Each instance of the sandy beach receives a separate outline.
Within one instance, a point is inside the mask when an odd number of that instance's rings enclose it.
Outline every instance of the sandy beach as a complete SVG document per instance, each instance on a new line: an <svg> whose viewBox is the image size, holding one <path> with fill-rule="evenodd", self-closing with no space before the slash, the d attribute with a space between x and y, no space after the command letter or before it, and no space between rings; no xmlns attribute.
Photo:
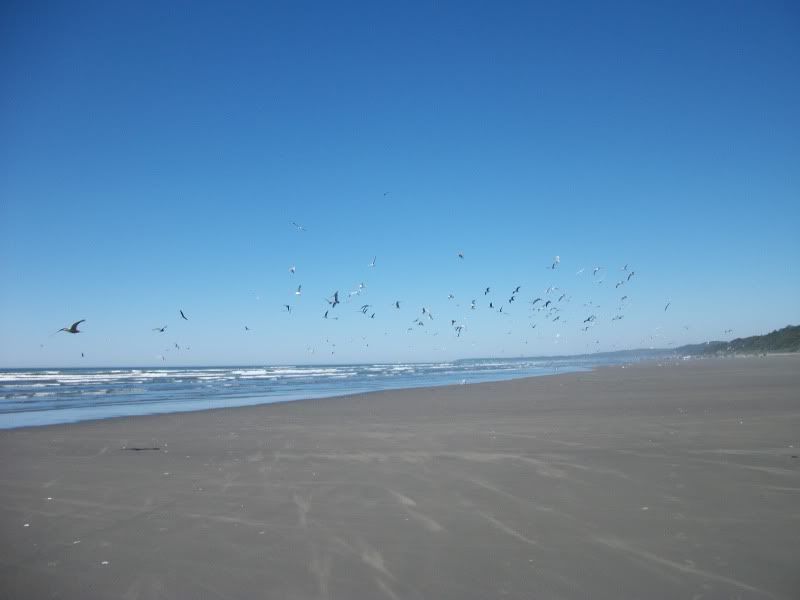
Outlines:
<svg viewBox="0 0 800 600"><path fill-rule="evenodd" d="M798 598L800 588L800 356L771 356L601 368L596 371L482 384L372 393L329 399L0 431L0 598L442 599L537 598Z"/></svg>

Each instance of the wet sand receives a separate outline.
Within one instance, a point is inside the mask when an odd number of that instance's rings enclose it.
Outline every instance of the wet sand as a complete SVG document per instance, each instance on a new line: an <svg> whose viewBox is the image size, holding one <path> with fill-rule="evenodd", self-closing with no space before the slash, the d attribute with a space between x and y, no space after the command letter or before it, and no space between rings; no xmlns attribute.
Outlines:
<svg viewBox="0 0 800 600"><path fill-rule="evenodd" d="M0 598L412 599L571 598L799 598L800 589L800 356L773 356L603 368L596 371L494 383L374 393L331 399L0 431Z"/></svg>

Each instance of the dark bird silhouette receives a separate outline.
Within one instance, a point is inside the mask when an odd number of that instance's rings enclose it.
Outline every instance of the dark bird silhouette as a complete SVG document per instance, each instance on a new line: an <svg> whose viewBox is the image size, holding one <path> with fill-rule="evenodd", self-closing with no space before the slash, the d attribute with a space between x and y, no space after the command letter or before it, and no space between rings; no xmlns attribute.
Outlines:
<svg viewBox="0 0 800 600"><path fill-rule="evenodd" d="M165 326L158 328L160 327L153 328L153 331L158 331L156 332L164 333L168 326L166 324Z"/></svg>
<svg viewBox="0 0 800 600"><path fill-rule="evenodd" d="M291 306L287 304L286 304L282 306L287 310L287 313L291 313Z"/></svg>
<svg viewBox="0 0 800 600"><path fill-rule="evenodd" d="M631 271L627 277L626 281L630 281L630 279L634 276L635 272L636 271Z"/></svg>
<svg viewBox="0 0 800 600"><path fill-rule="evenodd" d="M551 300L547 300L544 305L545 309L546 308L553 302Z"/></svg>
<svg viewBox="0 0 800 600"><path fill-rule="evenodd" d="M488 294L490 291L490 287L486 287L484 293L484 295L488 295Z"/></svg>
<svg viewBox="0 0 800 600"><path fill-rule="evenodd" d="M306 231L305 227L293 221L291 223L292 227L293 226L299 231Z"/></svg>
<svg viewBox="0 0 800 600"><path fill-rule="evenodd" d="M533 306L535 306L537 302L543 301L542 300L542 298L538 297L532 301L531 304Z"/></svg>
<svg viewBox="0 0 800 600"><path fill-rule="evenodd" d="M337 291L333 293L332 299L327 299L327 302L332 306L330 307L335 308L336 305L340 303L338 296L339 292Z"/></svg>
<svg viewBox="0 0 800 600"><path fill-rule="evenodd" d="M376 260L376 256L374 256L370 264L369 263L369 267L375 267Z"/></svg>
<svg viewBox="0 0 800 600"><path fill-rule="evenodd" d="M668 302L664 308L665 313L671 304L671 302Z"/></svg>
<svg viewBox="0 0 800 600"><path fill-rule="evenodd" d="M517 295L515 294L519 293L521 286L515 286L517 287L513 290L512 295Z"/></svg>
<svg viewBox="0 0 800 600"><path fill-rule="evenodd" d="M457 256L461 259L463 260L464 259L464 255L463 252L458 252Z"/></svg>
<svg viewBox="0 0 800 600"><path fill-rule="evenodd" d="M182 310L179 310L180 315L183 319L188 321L188 316L187 318Z"/></svg>
<svg viewBox="0 0 800 600"><path fill-rule="evenodd" d="M396 309L400 309L400 302L399 300L395 302L395 307Z"/></svg>
<svg viewBox="0 0 800 600"><path fill-rule="evenodd" d="M85 318L74 323L68 327L63 328L59 329L56 333L63 331L68 333L75 334L80 333L78 327L81 323L85 322Z"/></svg>

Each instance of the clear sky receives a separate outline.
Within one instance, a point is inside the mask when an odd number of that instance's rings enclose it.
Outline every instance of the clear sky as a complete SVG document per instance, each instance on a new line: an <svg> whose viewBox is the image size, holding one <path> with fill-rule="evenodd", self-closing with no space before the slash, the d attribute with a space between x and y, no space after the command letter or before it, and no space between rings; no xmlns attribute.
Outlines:
<svg viewBox="0 0 800 600"><path fill-rule="evenodd" d="M800 11L793 2L471 2L401 3L3 2L0 19L0 366L241 364L413 360L570 353L677 344L755 334L800 321ZM561 310L532 312L529 302L540 295ZM337 289L343 302L322 319L328 297ZM84 318L79 335L52 332ZM582 332L583 320L595 314L594 327ZM449 320L466 327L457 338ZM363 282L360 296L344 301Z"/></svg>

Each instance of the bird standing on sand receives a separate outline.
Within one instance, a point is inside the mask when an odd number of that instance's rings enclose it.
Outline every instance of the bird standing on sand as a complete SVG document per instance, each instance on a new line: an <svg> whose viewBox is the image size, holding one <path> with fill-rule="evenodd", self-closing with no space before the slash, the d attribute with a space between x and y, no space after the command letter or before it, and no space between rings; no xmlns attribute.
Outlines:
<svg viewBox="0 0 800 600"><path fill-rule="evenodd" d="M80 333L78 327L81 323L85 322L85 318L74 323L68 327L63 328L59 329L56 333L63 331L68 333L75 334Z"/></svg>

